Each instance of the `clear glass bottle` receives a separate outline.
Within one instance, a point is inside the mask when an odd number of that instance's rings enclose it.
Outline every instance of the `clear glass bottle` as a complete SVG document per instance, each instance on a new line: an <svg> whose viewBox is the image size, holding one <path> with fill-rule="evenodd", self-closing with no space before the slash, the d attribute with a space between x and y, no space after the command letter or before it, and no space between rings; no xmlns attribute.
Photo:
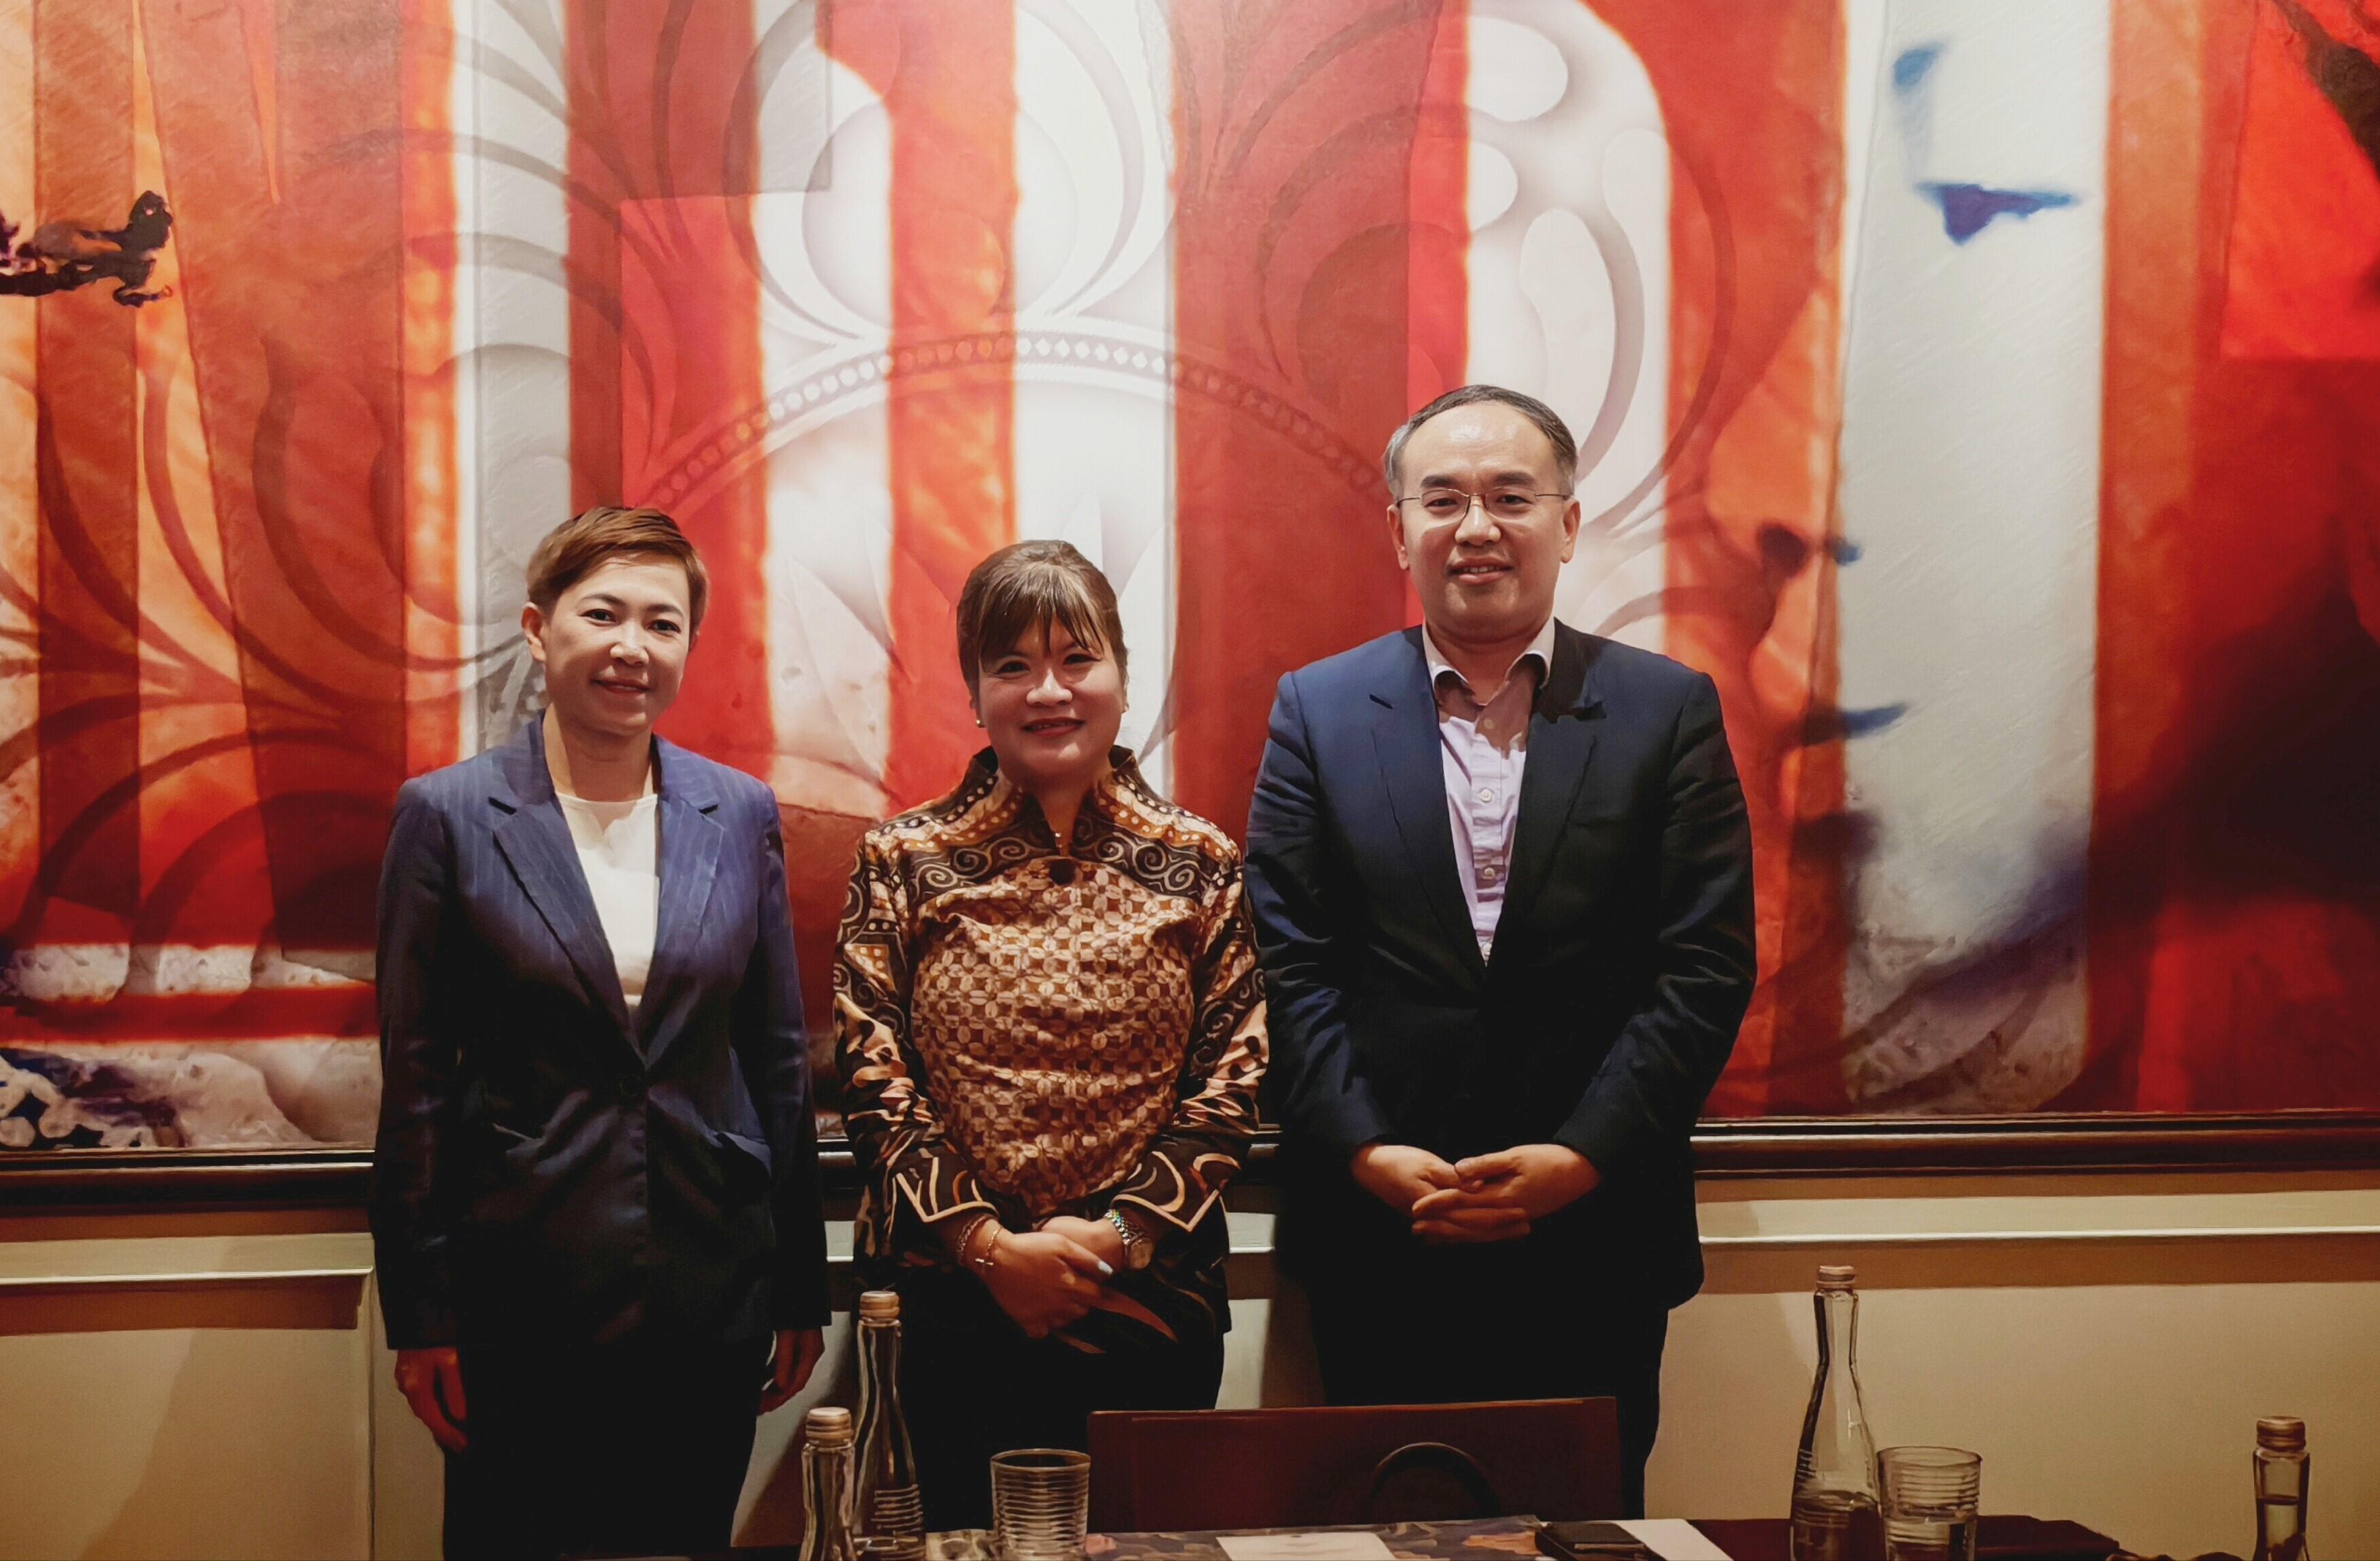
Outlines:
<svg viewBox="0 0 2380 1561"><path fill-rule="evenodd" d="M1854 1269L1847 1264L1819 1267L1814 1300L1817 1336L1816 1370L1800 1440L1791 1506L1790 1553L1795 1561L1846 1561L1881 1547L1875 1445L1864 1412L1855 1362L1858 1299Z"/></svg>
<svg viewBox="0 0 2380 1561"><path fill-rule="evenodd" d="M898 1391L901 1340L900 1297L892 1290L863 1292L857 1309L858 1351L858 1401L853 1514L856 1543L863 1555L889 1561L920 1561L925 1553L925 1530L915 1457Z"/></svg>
<svg viewBox="0 0 2380 1561"><path fill-rule="evenodd" d="M857 1561L850 1523L853 1452L853 1422L849 1409L823 1406L808 1410L805 1418L801 1463L805 1493L805 1530L799 1561Z"/></svg>
<svg viewBox="0 0 2380 1561"><path fill-rule="evenodd" d="M2258 1421L2258 1443L2253 1457L2257 1506L2257 1537L2252 1561L2308 1561L2305 1534L2307 1493L2310 1470L2303 1421L2289 1417L2270 1417Z"/></svg>

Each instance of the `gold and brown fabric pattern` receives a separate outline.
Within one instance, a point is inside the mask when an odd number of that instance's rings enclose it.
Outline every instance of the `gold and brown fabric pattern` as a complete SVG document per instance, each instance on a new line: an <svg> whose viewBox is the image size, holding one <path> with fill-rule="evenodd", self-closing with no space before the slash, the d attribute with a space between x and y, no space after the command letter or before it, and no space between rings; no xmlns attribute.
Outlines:
<svg viewBox="0 0 2380 1561"><path fill-rule="evenodd" d="M833 987L847 1128L870 1180L858 1228L862 1261L945 1265L939 1226L990 1211L1014 1229L1119 1204L1160 1238L1157 1274L1178 1269L1192 1255L1214 1274L1180 1277L1220 1305L1221 1191L1243 1163L1257 1125L1256 1094L1268 1048L1252 922L1243 898L1239 849L1222 831L1154 795L1124 750L1114 750L1112 771L1086 799L1067 848L1062 850L1032 799L1007 782L987 750L951 795L878 827L863 839L842 928Z"/></svg>

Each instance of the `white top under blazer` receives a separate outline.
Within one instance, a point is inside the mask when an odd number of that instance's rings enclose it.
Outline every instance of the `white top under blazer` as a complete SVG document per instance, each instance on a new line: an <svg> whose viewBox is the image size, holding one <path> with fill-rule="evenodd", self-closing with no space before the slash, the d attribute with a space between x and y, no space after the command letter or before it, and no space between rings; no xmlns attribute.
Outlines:
<svg viewBox="0 0 2380 1561"><path fill-rule="evenodd" d="M611 802L593 801L557 793L631 1014L638 1008L647 981L656 940L660 887L658 867L658 796L651 793L631 801Z"/></svg>

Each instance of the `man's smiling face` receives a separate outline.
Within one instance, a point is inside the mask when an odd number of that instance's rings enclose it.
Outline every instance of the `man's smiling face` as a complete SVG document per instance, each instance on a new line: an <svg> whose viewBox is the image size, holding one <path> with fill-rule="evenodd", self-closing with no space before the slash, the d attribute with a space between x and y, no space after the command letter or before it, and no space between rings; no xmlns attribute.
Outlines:
<svg viewBox="0 0 2380 1561"><path fill-rule="evenodd" d="M1570 498L1551 441L1518 409L1502 402L1485 401L1454 407L1415 429L1400 456L1398 490L1387 514L1399 565L1410 574L1428 625L1442 642L1466 646L1493 646L1530 638L1551 614L1561 567L1573 554L1580 522L1579 506Z"/></svg>

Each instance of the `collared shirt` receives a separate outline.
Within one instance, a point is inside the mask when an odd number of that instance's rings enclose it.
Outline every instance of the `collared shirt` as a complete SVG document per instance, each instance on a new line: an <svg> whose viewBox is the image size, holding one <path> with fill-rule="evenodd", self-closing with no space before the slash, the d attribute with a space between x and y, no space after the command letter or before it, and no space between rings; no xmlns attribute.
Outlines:
<svg viewBox="0 0 2380 1561"><path fill-rule="evenodd" d="M1490 953L1502 909L1517 823L1528 726L1538 689L1548 671L1556 640L1556 622L1550 616L1526 650L1512 663L1501 684L1483 701L1444 656L1426 627L1424 632L1425 655L1437 701L1443 776L1458 870L1482 957Z"/></svg>

